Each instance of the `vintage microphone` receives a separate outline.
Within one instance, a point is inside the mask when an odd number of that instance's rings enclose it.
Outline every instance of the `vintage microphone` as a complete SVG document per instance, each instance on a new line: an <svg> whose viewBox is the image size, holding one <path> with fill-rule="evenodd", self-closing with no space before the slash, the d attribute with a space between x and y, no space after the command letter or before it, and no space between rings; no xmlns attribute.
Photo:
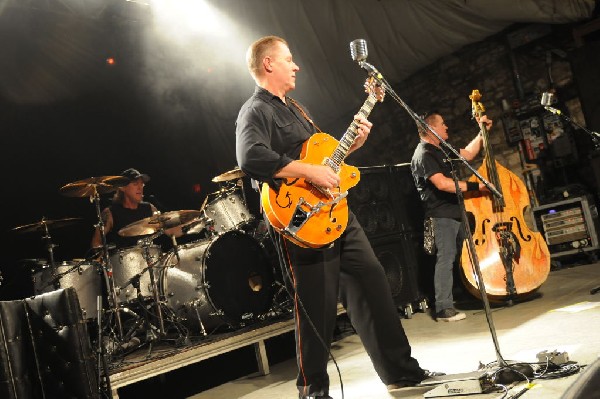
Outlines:
<svg viewBox="0 0 600 399"><path fill-rule="evenodd" d="M368 55L367 42L363 39L357 39L350 42L350 51L352 60L358 63L359 66L364 69L368 72L377 74L381 79L381 75L374 66L366 62Z"/></svg>
<svg viewBox="0 0 600 399"><path fill-rule="evenodd" d="M550 106L555 102L554 97L554 93L550 92L544 92L542 94L540 102L543 107L547 110L558 115L561 115L562 113L561 111Z"/></svg>

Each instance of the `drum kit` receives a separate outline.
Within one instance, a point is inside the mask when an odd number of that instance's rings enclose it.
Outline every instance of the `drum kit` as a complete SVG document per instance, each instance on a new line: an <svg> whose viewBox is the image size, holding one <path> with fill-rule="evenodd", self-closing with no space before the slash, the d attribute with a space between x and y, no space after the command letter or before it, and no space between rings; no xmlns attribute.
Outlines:
<svg viewBox="0 0 600 399"><path fill-rule="evenodd" d="M190 337L204 337L223 328L234 329L263 320L272 312L276 285L274 267L263 244L251 231L254 217L247 208L242 185L243 172L237 168L211 179L221 187L217 192L209 194L199 210L183 210L159 213L127 225L117 232L122 236L139 238L135 247L111 249L106 240L105 228L100 209L100 195L111 193L130 182L121 176L94 177L70 183L60 188L60 192L66 197L89 198L96 208L97 226L102 238L102 247L96 248L89 258L55 262L50 230L77 224L79 218L46 220L13 228L16 233L42 233L48 255L48 260L31 259L24 262L31 267L33 284L35 294L71 287L76 291L84 319L97 328L98 345L103 345L107 354L120 355L134 343L174 340L179 343L189 342ZM171 248L165 252L153 240L166 234L165 229L180 228L191 241L179 245L173 236ZM195 239L197 233L201 238Z"/></svg>

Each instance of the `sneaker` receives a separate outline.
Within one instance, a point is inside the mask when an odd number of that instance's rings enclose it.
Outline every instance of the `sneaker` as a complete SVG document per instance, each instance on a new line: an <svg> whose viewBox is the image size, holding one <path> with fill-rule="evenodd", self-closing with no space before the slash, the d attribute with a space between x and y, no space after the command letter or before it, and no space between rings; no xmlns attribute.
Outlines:
<svg viewBox="0 0 600 399"><path fill-rule="evenodd" d="M458 312L453 308L446 308L448 309L444 309L436 314L436 321L443 321L447 322L456 321L462 320L466 318L466 314L462 312Z"/></svg>

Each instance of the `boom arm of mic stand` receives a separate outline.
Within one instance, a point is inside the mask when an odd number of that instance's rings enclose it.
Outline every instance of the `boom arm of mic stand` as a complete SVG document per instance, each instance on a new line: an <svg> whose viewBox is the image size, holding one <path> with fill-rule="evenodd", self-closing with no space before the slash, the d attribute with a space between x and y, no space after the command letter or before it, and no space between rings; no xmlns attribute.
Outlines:
<svg viewBox="0 0 600 399"><path fill-rule="evenodd" d="M567 116L563 114L561 110L548 106L544 106L545 109L550 112L560 116L561 117L577 127L582 130L583 130L591 136L592 140L595 142L596 146L600 145L600 135L598 132L592 131L588 129L580 124L576 122Z"/></svg>

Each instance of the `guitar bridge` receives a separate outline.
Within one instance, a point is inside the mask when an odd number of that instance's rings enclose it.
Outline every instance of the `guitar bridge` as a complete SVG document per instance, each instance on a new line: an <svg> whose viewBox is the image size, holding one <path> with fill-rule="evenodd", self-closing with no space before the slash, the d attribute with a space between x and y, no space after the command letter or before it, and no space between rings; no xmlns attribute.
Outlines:
<svg viewBox="0 0 600 399"><path fill-rule="evenodd" d="M296 234L312 216L321 211L324 206L333 206L339 202L347 196L349 192L345 192L340 194L331 201L326 202L320 201L314 205L309 204L303 197L300 197L293 214L287 227L283 228L284 233L288 234L297 239Z"/></svg>

